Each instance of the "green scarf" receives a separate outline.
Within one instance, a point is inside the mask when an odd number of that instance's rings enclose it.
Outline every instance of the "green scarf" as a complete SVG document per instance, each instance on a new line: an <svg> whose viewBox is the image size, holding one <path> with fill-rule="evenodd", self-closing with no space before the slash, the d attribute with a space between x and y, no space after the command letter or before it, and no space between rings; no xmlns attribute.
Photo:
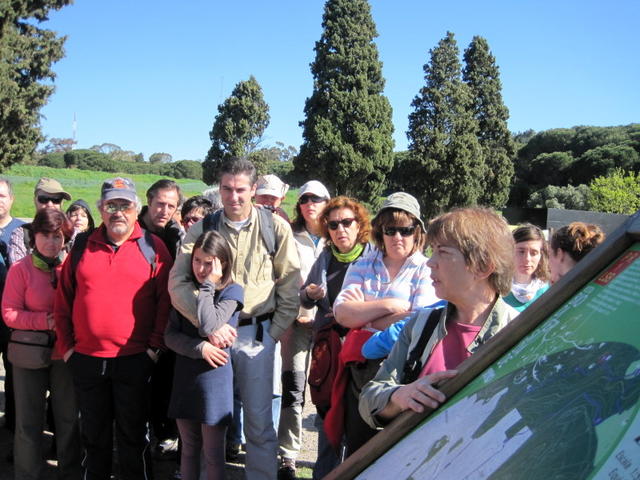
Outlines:
<svg viewBox="0 0 640 480"><path fill-rule="evenodd" d="M35 248L32 253L32 260L35 267L45 272L49 272L55 269L55 267L61 263L61 260L59 256L55 258L50 258L42 256Z"/></svg>
<svg viewBox="0 0 640 480"><path fill-rule="evenodd" d="M60 254L55 258L50 258L42 256L36 249L33 249L32 256L33 265L38 269L42 271L50 273L50 278L51 284L54 289L57 288L57 275L55 270L56 266L60 265L62 261Z"/></svg>
<svg viewBox="0 0 640 480"><path fill-rule="evenodd" d="M342 253L333 245L331 245L332 252L334 257L340 262L345 263L350 263L357 259L361 254L365 245L357 243L349 252Z"/></svg>

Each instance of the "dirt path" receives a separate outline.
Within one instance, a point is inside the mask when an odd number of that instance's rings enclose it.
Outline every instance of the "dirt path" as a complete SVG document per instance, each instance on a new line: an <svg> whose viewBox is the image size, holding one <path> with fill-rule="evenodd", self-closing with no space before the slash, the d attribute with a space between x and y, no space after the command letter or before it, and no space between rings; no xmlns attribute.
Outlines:
<svg viewBox="0 0 640 480"><path fill-rule="evenodd" d="M311 478L311 468L315 460L317 449L317 433L314 426L315 410L311 402L307 402L304 410L303 427L304 431L301 454L298 463L299 467L298 478ZM13 480L14 476L13 465L7 459L11 452L12 438L4 427L4 407L5 403L4 390L4 369L0 360L0 480ZM156 461L154 465L155 476L156 480L167 480L171 478L175 468L175 461ZM227 480L244 480L244 470L242 464L227 464ZM54 480L56 476L56 462L49 460L45 480ZM47 438L47 442L51 441Z"/></svg>

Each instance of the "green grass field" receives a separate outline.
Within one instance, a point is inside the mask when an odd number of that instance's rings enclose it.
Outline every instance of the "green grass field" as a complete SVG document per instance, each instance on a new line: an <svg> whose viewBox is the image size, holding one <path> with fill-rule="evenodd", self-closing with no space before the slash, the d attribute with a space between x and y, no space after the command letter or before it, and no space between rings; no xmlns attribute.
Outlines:
<svg viewBox="0 0 640 480"><path fill-rule="evenodd" d="M135 175L73 169L61 169L23 165L14 165L2 176L9 179L13 185L15 198L11 216L23 218L31 218L35 210L33 200L34 188L39 178L46 177L57 179L62 185L65 190L71 194L73 200L84 199L91 207L96 224L100 223L95 201L99 198L101 186L104 180L118 176L124 176L132 179L135 183L138 195L145 204L145 192L157 180L168 177L146 174ZM176 181L182 189L185 198L200 194L209 187L203 182L191 179L180 179ZM283 208L291 217L297 197L297 190L290 190L283 204ZM70 202L65 202L63 209L67 208Z"/></svg>

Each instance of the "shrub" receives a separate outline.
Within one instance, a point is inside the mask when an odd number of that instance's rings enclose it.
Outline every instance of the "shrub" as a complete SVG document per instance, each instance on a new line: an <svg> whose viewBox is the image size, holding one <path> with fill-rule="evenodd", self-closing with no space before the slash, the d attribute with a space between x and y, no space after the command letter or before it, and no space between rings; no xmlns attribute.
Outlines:
<svg viewBox="0 0 640 480"><path fill-rule="evenodd" d="M589 185L590 191L590 195L589 200L591 209L609 213L628 214L632 214L640 209L640 175L633 172L626 172L621 169L616 169L608 176L603 176L595 178Z"/></svg>
<svg viewBox="0 0 640 480"><path fill-rule="evenodd" d="M589 187L585 185L580 185L576 187L570 185L562 187L551 185L532 193L527 202L527 207L538 208L555 208L564 209L589 210Z"/></svg>

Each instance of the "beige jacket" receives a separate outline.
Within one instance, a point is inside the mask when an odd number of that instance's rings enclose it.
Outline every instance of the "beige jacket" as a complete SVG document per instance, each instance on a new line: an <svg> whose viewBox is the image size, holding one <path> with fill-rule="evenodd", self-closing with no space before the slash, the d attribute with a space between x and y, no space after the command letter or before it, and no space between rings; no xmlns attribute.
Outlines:
<svg viewBox="0 0 640 480"><path fill-rule="evenodd" d="M223 213L221 218L222 222L219 232L228 242L232 252L233 262L233 280L244 288L244 307L240 315L243 318L262 315L271 312L275 312L269 332L276 341L297 317L299 307L300 263L291 229L288 223L277 215L273 215L277 249L272 262L262 238L256 209L252 208L250 220L239 233L231 227ZM169 276L169 291L173 306L196 326L198 325L196 310L197 291L193 282L191 267L191 252L196 239L202 234L203 222L201 221L192 226L187 233Z"/></svg>

